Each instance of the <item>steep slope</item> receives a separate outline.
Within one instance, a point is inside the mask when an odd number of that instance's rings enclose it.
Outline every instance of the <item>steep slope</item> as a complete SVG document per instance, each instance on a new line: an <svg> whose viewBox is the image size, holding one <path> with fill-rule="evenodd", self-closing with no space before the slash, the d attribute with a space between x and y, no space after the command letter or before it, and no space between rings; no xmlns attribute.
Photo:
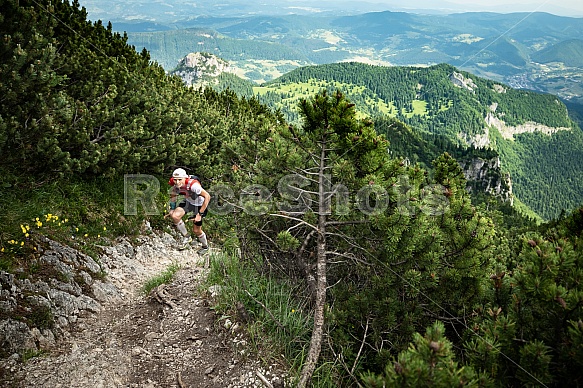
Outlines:
<svg viewBox="0 0 583 388"><path fill-rule="evenodd" d="M406 158L411 164L418 163L429 171L433 171L432 162L446 151L459 162L467 182L467 190L473 193L473 198L477 201L483 200L485 194L496 198L512 206L514 198L512 188L512 182L508 174L503 173L500 167L500 158L497 152L491 149L481 149L472 147L464 148L455 145L451 140L444 136L417 131L414 131L409 127L394 119L378 118L375 122L375 128L378 133L385 135L390 144L389 151L393 156Z"/></svg>
<svg viewBox="0 0 583 388"><path fill-rule="evenodd" d="M0 283L6 292L0 299L4 305L15 304L15 310L28 308L21 299L23 293L40 305L49 307L56 320L54 327L30 327L14 319L0 320L2 353L30 355L30 360L20 363L15 356L0 359L0 386L48 387L69 386L81 387L158 386L227 387L256 387L260 376L278 386L283 383L284 372L276 372L275 365L266 365L252 356L235 324L229 327L218 326L216 313L208 306L213 292L199 293L208 271L203 268L204 259L190 249L182 251L175 250L175 240L170 234L151 231L150 237L140 237L138 244L132 245L125 239L105 248L98 263L72 248L53 242L40 259L44 274L26 282L0 271ZM140 291L146 282L166 271L172 265L179 267L172 280L147 296ZM93 279L85 272L87 263L108 273L104 279Z"/></svg>
<svg viewBox="0 0 583 388"><path fill-rule="evenodd" d="M421 132L444 136L454 143L464 147L471 145L490 148L499 152L502 170L511 174L515 196L544 218L557 217L562 209L571 209L583 203L583 195L578 188L583 186L583 133L570 118L564 104L556 96L514 89L503 84L481 78L447 65L440 65L427 68L415 67L387 67L367 65L359 63L342 63L299 68L256 89L260 100L275 109L281 109L291 121L295 120L294 107L298 99L322 88L343 90L365 116L373 117L392 116Z"/></svg>
<svg viewBox="0 0 583 388"><path fill-rule="evenodd" d="M566 40L539 51L531 55L531 58L535 61L541 63L561 62L566 66L583 68L583 40L577 39Z"/></svg>

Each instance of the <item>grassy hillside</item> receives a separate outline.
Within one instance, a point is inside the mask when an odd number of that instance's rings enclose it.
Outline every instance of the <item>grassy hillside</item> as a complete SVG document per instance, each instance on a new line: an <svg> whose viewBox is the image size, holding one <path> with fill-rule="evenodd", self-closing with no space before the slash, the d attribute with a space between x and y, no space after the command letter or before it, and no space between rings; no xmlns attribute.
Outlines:
<svg viewBox="0 0 583 388"><path fill-rule="evenodd" d="M484 119L488 113L493 113L510 125L516 125L531 121L552 127L570 127L574 125L568 117L566 108L555 96L516 90L505 85L481 78L458 70L452 66L443 64L430 67L389 67L368 65L360 63L339 63L304 67L288 73L256 89L261 94L267 94L267 91L290 91L310 92L304 84L310 84L312 88L335 88L343 85L353 89L347 92L357 102L364 100L368 102L376 99L379 103L378 110L383 114L387 113L380 103L394 107L391 113L399 119L416 126L428 132L446 132L454 136L462 132L470 136L482 134L486 125ZM373 109L360 104L359 109ZM267 103L277 102L267 99ZM451 120L455 116L458 120Z"/></svg>
<svg viewBox="0 0 583 388"><path fill-rule="evenodd" d="M298 122L299 118L296 109L298 101L321 89L340 89L356 104L360 117L393 117L424 133L444 136L454 143L465 147L471 144L489 147L501 153L502 169L512 174L515 196L545 219L557 217L563 209L569 210L583 203L583 194L577 187L583 187L583 133L569 117L565 106L556 96L512 89L506 85L481 78L446 65L441 65L425 68L372 66L359 63L341 63L299 68L279 78L253 89L259 100L272 108L281 110L290 122ZM537 133L519 133L535 126L539 124ZM486 117L494 118L494 124L488 125Z"/></svg>

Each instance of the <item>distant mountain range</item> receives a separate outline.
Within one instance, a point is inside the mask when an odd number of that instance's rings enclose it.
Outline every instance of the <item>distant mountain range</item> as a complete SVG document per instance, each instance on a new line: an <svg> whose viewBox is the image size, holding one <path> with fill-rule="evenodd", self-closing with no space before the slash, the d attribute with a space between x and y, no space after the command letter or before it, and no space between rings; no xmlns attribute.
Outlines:
<svg viewBox="0 0 583 388"><path fill-rule="evenodd" d="M573 39L571 40L563 41L541 50L534 53L531 57L534 61L542 64L561 63L568 67L583 68L583 40L579 39Z"/></svg>
<svg viewBox="0 0 583 388"><path fill-rule="evenodd" d="M152 57L169 71L177 66L179 61L191 52L210 52L228 61L239 70L238 75L258 83L266 82L300 66L348 61L357 61L388 66L395 65L428 66L440 63L447 63L482 77L505 83L515 88L522 88L555 94L563 99L578 103L583 101L583 18L562 17L544 13L525 14L467 13L444 15L427 15L387 11L341 16L324 14L228 17L201 16L166 25L142 21L136 22L128 20L114 23L114 29L128 32L128 42L140 50L144 47L150 51Z"/></svg>
<svg viewBox="0 0 583 388"><path fill-rule="evenodd" d="M508 2L502 5L496 3L488 4L464 3L441 0L410 0L406 2L398 0L320 0L316 3L308 0L275 0L256 2L244 0L225 0L218 2L211 0L199 0L195 2L188 0L168 0L160 1L126 0L122 2L115 0L82 0L81 4L89 11L89 19L94 20L100 19L104 21L145 20L180 28L180 23L193 18L202 16L209 17L275 16L295 14L302 15L353 15L371 12L387 11L442 15L466 12L491 12L502 13L525 12L544 12L556 15L574 17L583 17L583 11L578 11L556 2L552 2L525 4Z"/></svg>

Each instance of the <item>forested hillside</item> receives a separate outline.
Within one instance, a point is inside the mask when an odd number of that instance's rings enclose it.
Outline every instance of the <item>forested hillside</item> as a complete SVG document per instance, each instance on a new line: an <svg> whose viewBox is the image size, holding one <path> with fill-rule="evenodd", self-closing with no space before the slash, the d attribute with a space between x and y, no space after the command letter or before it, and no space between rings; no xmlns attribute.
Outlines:
<svg viewBox="0 0 583 388"><path fill-rule="evenodd" d="M217 325L224 326L228 317L246 337L245 357L252 357L254 349L268 350L274 362L286 367L291 384L298 387L465 386L511 387L534 386L564 387L582 385L583 341L583 207L567 212L551 222L536 226L490 199L473 199L456 156L474 152L487 158L493 150L454 150L478 132L488 112L514 126L534 119L548 126L569 124L564 107L556 98L510 90L459 71L462 87L450 86L452 67L440 66L433 69L396 68L394 73L383 73L379 68L344 65L363 74L346 74L337 83L349 83L358 93L320 88L297 100L297 119L289 123L282 114L253 97L241 98L232 91L187 88L179 78L167 75L145 50L139 53L109 26L89 22L78 1L1 0L0 29L5 42L0 48L0 171L2 191L0 198L0 326L52 331L56 319L49 306L41 304L35 287L16 295L7 283L16 277L24 283L63 285L63 272L39 258L49 238L89 254L99 263L100 253L122 236L128 244L144 233L161 233L170 227L163 215L169 203L165 190L168 174L178 165L198 174L213 197L205 223L211 243L224 254L212 257L208 280L220 293L205 297L217 314ZM561 162L567 175L576 150L570 147L553 154L555 147L567 147L566 138L579 130L571 127L554 134L514 134L514 140L502 138L492 127L489 139L503 157L503 142L520 144L510 149L525 171L534 167L533 148L554 155L543 163ZM4 329L0 333L0 357L26 362L50 350L31 339L19 352L9 353ZM145 178L146 189L135 190L144 200L142 212L125 210L126 176ZM366 102L382 101L394 116L383 123L359 108L358 94L369 96ZM445 136L457 133L439 119L450 115L463 123L467 136L453 142ZM79 297L91 291L92 274L76 278ZM573 193L572 186L553 180L552 193ZM308 68L290 76L312 79L319 68ZM374 99L368 89L379 76ZM574 175L568 175L570 185L582 187ZM0 368L0 383L12 371ZM64 333L54 330L55 340L63 340ZM105 279L109 275L96 269L95 275ZM418 155L408 160L398 152ZM420 133L406 133L419 124ZM402 94L396 88L395 81L403 84ZM324 66L327 76L336 67ZM430 94L431 87L445 95Z"/></svg>
<svg viewBox="0 0 583 388"><path fill-rule="evenodd" d="M543 63L561 62L570 67L574 67L583 68L583 40L579 39L573 39L558 43L533 54L532 59L538 62Z"/></svg>
<svg viewBox="0 0 583 388"><path fill-rule="evenodd" d="M578 188L583 186L583 134L577 124L570 119L565 105L555 96L510 88L506 85L472 75L445 64L425 68L376 66L357 63L334 64L302 67L254 89L260 101L275 109L280 109L292 123L299 117L295 107L298 100L321 89L342 90L356 105L358 111L364 116L379 120L384 116L394 117L419 131L436 136L443 136L463 147L472 146L489 148L499 153L503 170L510 173L514 183L513 191L517 198L545 219L556 217L563 211L573 209L583 201L583 192Z"/></svg>
<svg viewBox="0 0 583 388"><path fill-rule="evenodd" d="M205 94L184 86L180 78L167 76L163 68L151 62L147 51L137 52L126 43L127 37L112 33L111 26L85 21L86 14L76 1L70 6L62 2L42 8L6 1L11 11L3 15L2 26L4 34L11 37L2 47L1 122L0 150L3 156L0 167L6 170L3 180L11 183L13 166L18 166L20 171L32 175L41 174L47 178L81 174L118 176L129 173L163 173L172 165L186 165L198 168L203 176L211 173L205 166L213 166L226 136L227 128L240 129L248 120L256 120L253 110L266 111L260 105L245 104L241 113L224 115L218 106L235 97L228 94L220 96L210 91Z"/></svg>
<svg viewBox="0 0 583 388"><path fill-rule="evenodd" d="M374 96L388 105L392 105L395 109L387 113L424 131L455 135L463 133L467 136L466 142L472 142L471 136L483 134L486 115L492 111L492 104L496 105L495 114L511 127L531 121L551 127L573 127L564 105L555 96L510 88L506 85L474 76L468 73L459 71L452 66L444 64L428 67L392 67L376 66L353 62L304 67L297 69L263 85L267 87L276 87L288 84L314 82L327 82L332 86L337 83L362 87L363 101L372 92ZM420 103L417 111L415 102Z"/></svg>

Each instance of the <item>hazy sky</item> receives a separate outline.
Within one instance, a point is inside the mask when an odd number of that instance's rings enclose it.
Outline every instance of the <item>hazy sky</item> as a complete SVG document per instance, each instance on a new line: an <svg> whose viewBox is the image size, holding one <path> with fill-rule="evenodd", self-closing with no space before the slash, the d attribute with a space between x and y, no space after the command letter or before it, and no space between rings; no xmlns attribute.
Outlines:
<svg viewBox="0 0 583 388"><path fill-rule="evenodd" d="M488 11L504 13L509 12L531 12L535 11L546 12L568 16L583 17L583 0L498 0L449 0L445 1L435 0L410 0L406 2L390 0L365 0L370 2L394 5L399 4L403 7L434 9L442 9L455 8L456 11Z"/></svg>
<svg viewBox="0 0 583 388"><path fill-rule="evenodd" d="M549 0L545 1L520 0L509 1L505 0L448 0L451 2L466 5L471 5L481 7L485 6L488 8L499 6L512 6L523 9L523 11L533 11L539 8L545 9L545 7L552 6L575 10L583 13L583 1L579 0L563 0L553 1Z"/></svg>
<svg viewBox="0 0 583 388"><path fill-rule="evenodd" d="M259 7L273 5L280 6L280 11L290 8L302 8L320 10L341 9L345 11L371 12L385 10L418 13L443 13L476 12L486 11L500 13L523 12L546 12L562 16L583 17L583 0L405 0L318 0L262 0L253 4ZM124 2L118 2L114 0L80 0L81 5L85 6L90 14L96 14L98 18L104 19L124 12L124 3L130 7L132 12L140 9L139 7L143 5L144 12L148 12L146 5L153 5L173 7L177 4L196 4L200 7L207 7L213 0L128 0ZM239 4L245 0L224 0L225 5L230 3ZM154 14L147 17L157 19ZM234 6L234 11L242 8ZM223 12L226 7L218 7ZM273 7L265 7L273 12ZM256 11L257 7L252 7Z"/></svg>

